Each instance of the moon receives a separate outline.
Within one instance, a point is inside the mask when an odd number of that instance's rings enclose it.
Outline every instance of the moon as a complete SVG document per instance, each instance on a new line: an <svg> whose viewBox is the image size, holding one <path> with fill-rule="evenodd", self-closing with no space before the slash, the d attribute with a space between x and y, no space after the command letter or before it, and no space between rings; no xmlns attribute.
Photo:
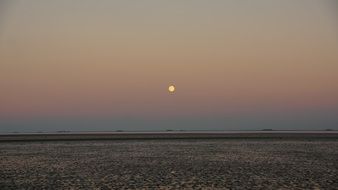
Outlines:
<svg viewBox="0 0 338 190"><path fill-rule="evenodd" d="M170 93L174 93L175 91L175 86L174 85L170 85L168 88L168 90Z"/></svg>

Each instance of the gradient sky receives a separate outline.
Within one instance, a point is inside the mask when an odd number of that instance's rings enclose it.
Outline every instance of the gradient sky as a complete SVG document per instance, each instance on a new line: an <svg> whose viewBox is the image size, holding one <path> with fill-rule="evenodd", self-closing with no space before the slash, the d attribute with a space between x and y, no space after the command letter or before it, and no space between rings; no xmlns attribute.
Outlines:
<svg viewBox="0 0 338 190"><path fill-rule="evenodd" d="M73 130L77 131L126 130L202 129L206 130L281 129L338 129L338 1L334 0L230 0L173 0L167 1L149 0L141 1L121 0L117 1L69 0L48 1L44 0L6 0L0 2L0 132L24 132ZM177 90L175 94L169 94L166 87L175 83Z"/></svg>

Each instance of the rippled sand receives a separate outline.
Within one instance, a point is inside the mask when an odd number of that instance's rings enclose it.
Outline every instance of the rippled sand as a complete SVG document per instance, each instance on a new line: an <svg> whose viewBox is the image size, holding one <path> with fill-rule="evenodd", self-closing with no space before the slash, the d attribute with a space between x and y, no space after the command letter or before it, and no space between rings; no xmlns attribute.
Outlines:
<svg viewBox="0 0 338 190"><path fill-rule="evenodd" d="M0 189L121 189L125 188L140 189L269 189L338 189L338 141L321 139L315 140L237 139L182 140L134 140L96 141L75 141L13 142L0 143Z"/></svg>

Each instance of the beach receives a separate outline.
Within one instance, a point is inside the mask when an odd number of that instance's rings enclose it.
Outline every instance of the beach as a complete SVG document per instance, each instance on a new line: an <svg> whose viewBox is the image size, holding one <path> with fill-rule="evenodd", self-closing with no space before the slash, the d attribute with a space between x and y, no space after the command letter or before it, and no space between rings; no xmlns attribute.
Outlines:
<svg viewBox="0 0 338 190"><path fill-rule="evenodd" d="M235 134L207 138L205 134L190 134L189 139L184 136L176 136L176 138L164 138L155 134L146 137L138 134L137 138L122 136L114 139L105 137L100 139L82 137L78 134L75 138L62 139L37 140L33 141L27 137L23 139L18 138L0 137L0 189L338 189L338 142L337 136L321 134L303 135L296 134L271 135L271 133L251 135Z"/></svg>

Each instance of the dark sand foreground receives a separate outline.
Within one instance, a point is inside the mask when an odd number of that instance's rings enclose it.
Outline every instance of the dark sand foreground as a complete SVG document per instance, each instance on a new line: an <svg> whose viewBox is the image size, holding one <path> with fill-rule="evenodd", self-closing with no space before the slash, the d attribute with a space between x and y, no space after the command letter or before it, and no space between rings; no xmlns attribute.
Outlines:
<svg viewBox="0 0 338 190"><path fill-rule="evenodd" d="M285 189L338 189L338 142L336 138L278 138L244 138L172 139L103 140L55 141L4 141L0 143L0 189L121 189L125 188L138 189Z"/></svg>

